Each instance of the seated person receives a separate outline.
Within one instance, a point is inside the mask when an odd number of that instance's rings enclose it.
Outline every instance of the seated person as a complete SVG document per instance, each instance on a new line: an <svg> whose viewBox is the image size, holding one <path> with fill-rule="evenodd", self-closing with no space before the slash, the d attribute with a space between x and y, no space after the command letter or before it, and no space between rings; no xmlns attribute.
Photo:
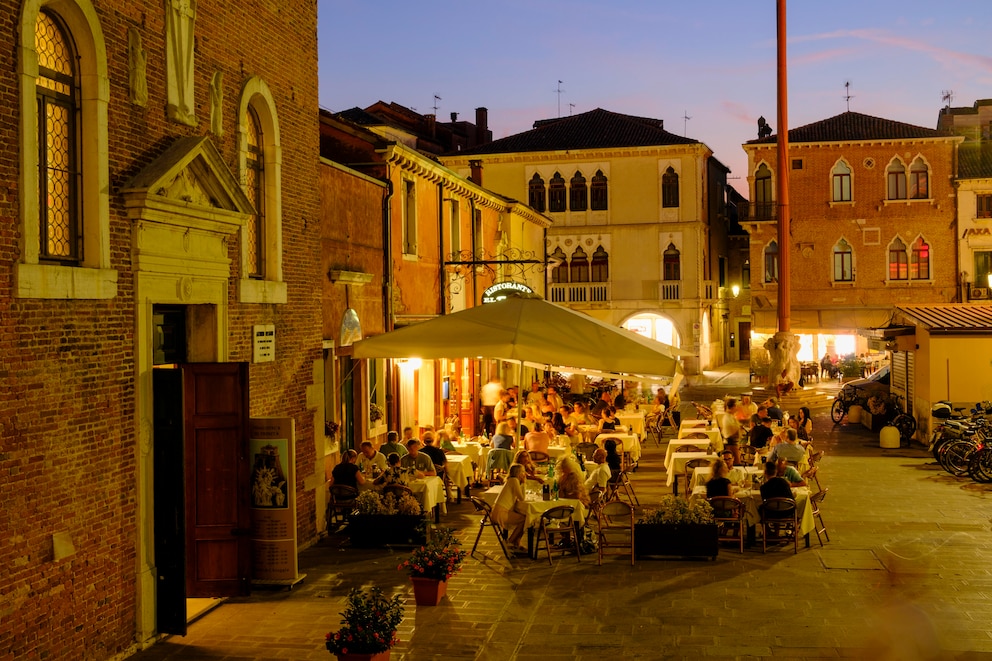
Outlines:
<svg viewBox="0 0 992 661"><path fill-rule="evenodd" d="M524 437L524 447L528 450L538 451L547 454L551 439L549 435L544 430L544 424L538 421L534 423L534 429Z"/></svg>
<svg viewBox="0 0 992 661"><path fill-rule="evenodd" d="M795 382L789 377L787 369L783 369L777 380L775 387L778 397L782 397L792 391L796 386Z"/></svg>
<svg viewBox="0 0 992 661"><path fill-rule="evenodd" d="M617 442L613 439L607 439L603 444L603 449L606 455L605 460L614 476L622 471L622 457L617 451Z"/></svg>
<svg viewBox="0 0 992 661"><path fill-rule="evenodd" d="M570 414L570 410L566 406L562 406L559 410L555 411L550 417L550 426L556 435L565 435L568 425L567 420Z"/></svg>
<svg viewBox="0 0 992 661"><path fill-rule="evenodd" d="M719 454L728 468L728 478L732 485L739 485L744 483L747 476L747 472L743 467L735 465L736 460L733 454L730 450L726 449Z"/></svg>
<svg viewBox="0 0 992 661"><path fill-rule="evenodd" d="M560 498L573 499L579 500L583 505L588 506L591 501L587 490L585 486L581 470L573 457L566 455L559 460L555 469L555 474L558 486L558 493Z"/></svg>
<svg viewBox="0 0 992 661"><path fill-rule="evenodd" d="M606 461L606 451L601 448L597 448L594 453L592 459L592 464L586 464L586 473L585 488L591 493L596 490L605 491L612 476L612 471Z"/></svg>
<svg viewBox="0 0 992 661"><path fill-rule="evenodd" d="M384 472L373 482L377 486L384 486L394 484L402 484L403 480L403 470L400 465L400 454L393 452L386 457L387 466Z"/></svg>
<svg viewBox="0 0 992 661"><path fill-rule="evenodd" d="M429 456L438 475L441 475L445 469L447 461L444 451L437 446L434 432L430 431L424 431L424 441L423 453Z"/></svg>
<svg viewBox="0 0 992 661"><path fill-rule="evenodd" d="M385 455L380 452L376 451L373 445L370 441L363 441L360 446L360 453L358 457L358 467L363 474L372 478L377 477L380 473L386 469L387 464Z"/></svg>
<svg viewBox="0 0 992 661"><path fill-rule="evenodd" d="M498 449L512 450L514 443L514 439L508 422L504 421L496 424L496 432L491 440L491 448Z"/></svg>
<svg viewBox="0 0 992 661"><path fill-rule="evenodd" d="M749 439L751 447L758 448L765 448L772 439L774 435L772 428L773 419L769 418L761 419L754 415L754 428L751 430Z"/></svg>
<svg viewBox="0 0 992 661"><path fill-rule="evenodd" d="M799 409L798 415L794 417L790 417L790 423L794 418L796 421L798 437L801 443L807 443L812 441L812 421L810 417L811 413L808 407L804 406Z"/></svg>
<svg viewBox="0 0 992 661"><path fill-rule="evenodd" d="M344 452L340 463L332 469L331 478L332 484L351 487L357 490L359 486L365 484L365 479L357 464L358 454L355 450L349 449Z"/></svg>
<svg viewBox="0 0 992 661"><path fill-rule="evenodd" d="M492 509L491 519L508 532L508 541L511 549L525 552L526 548L521 545L520 541L524 532L526 520L526 507L525 496L522 484L524 479L524 468L518 464L513 464L509 467L507 478L497 497Z"/></svg>
<svg viewBox="0 0 992 661"><path fill-rule="evenodd" d="M787 480L777 475L777 468L775 463L771 462L766 462L764 470L764 479L760 487L761 496L763 500L767 500L771 498L794 498L793 494Z"/></svg>
<svg viewBox="0 0 992 661"><path fill-rule="evenodd" d="M401 457L408 453L404 444L400 443L398 439L400 435L395 431L389 431L387 434L386 442L381 446L379 451L388 457L388 454L396 452Z"/></svg>
<svg viewBox="0 0 992 661"><path fill-rule="evenodd" d="M778 405L777 398L771 397L765 401L764 405L767 411L767 416L780 423L782 422L784 415L783 410Z"/></svg>
<svg viewBox="0 0 992 661"><path fill-rule="evenodd" d="M436 445L443 451L447 452L458 453L458 451L453 444L450 433L445 430L440 430L436 433L437 441Z"/></svg>
<svg viewBox="0 0 992 661"><path fill-rule="evenodd" d="M720 458L715 458L711 464L711 477L706 483L706 498L712 498L718 496L733 496L730 478L728 478L729 470L724 460Z"/></svg>
<svg viewBox="0 0 992 661"><path fill-rule="evenodd" d="M615 431L619 423L616 417L616 410L612 405L606 407L603 412L598 424L600 432L610 432Z"/></svg>
<svg viewBox="0 0 992 661"><path fill-rule="evenodd" d="M430 476L436 476L437 472L430 457L426 454L420 452L421 444L420 440L413 438L407 442L408 454L401 458L401 468L412 471L414 476L418 479Z"/></svg>
<svg viewBox="0 0 992 661"><path fill-rule="evenodd" d="M807 486L807 483L797 469L789 464L785 459L779 458L776 462L776 475L786 480L792 488Z"/></svg>
<svg viewBox="0 0 992 661"><path fill-rule="evenodd" d="M790 428L785 430L785 435L782 442L775 445L768 457L768 461L776 461L780 458L786 461L797 464L805 457L806 453L805 449L798 444L798 437L795 429Z"/></svg>
<svg viewBox="0 0 992 661"><path fill-rule="evenodd" d="M757 413L757 405L751 401L751 396L748 394L743 394L740 401L738 403L735 411L735 415L737 419L742 425L750 420L753 415Z"/></svg>
<svg viewBox="0 0 992 661"><path fill-rule="evenodd" d="M528 450L519 450L515 455L513 459L513 464L518 464L523 467L526 479L533 480L542 483L544 482L537 465L530 455Z"/></svg>

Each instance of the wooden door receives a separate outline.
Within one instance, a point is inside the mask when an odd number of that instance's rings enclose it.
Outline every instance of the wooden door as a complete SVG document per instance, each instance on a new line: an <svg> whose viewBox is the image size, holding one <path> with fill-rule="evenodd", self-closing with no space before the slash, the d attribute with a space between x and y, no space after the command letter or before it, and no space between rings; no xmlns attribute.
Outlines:
<svg viewBox="0 0 992 661"><path fill-rule="evenodd" d="M248 366L244 363L205 363L183 365L186 526L186 588L188 597L213 597L247 595L250 590L250 472L247 443L248 401Z"/></svg>
<svg viewBox="0 0 992 661"><path fill-rule="evenodd" d="M751 322L738 322L738 344L740 353L738 358L741 360L750 360L751 329Z"/></svg>

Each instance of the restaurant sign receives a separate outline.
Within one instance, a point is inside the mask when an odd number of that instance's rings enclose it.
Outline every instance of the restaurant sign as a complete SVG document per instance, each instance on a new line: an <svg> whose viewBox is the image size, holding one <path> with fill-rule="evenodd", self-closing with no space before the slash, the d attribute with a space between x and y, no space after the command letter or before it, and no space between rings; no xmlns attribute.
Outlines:
<svg viewBox="0 0 992 661"><path fill-rule="evenodd" d="M519 296L523 294L534 294L533 290L525 284L509 281L494 284L489 287L483 292L482 301L483 304L496 302L509 297Z"/></svg>

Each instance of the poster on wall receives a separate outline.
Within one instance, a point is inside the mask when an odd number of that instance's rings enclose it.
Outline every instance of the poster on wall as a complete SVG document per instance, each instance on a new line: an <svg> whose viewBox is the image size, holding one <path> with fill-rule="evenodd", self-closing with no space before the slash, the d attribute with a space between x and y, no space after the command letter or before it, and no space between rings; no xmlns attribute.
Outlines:
<svg viewBox="0 0 992 661"><path fill-rule="evenodd" d="M291 418L251 418L249 429L249 446L251 473L250 486L251 491L253 582L260 583L292 584L302 579L298 573L296 529L295 478L295 421Z"/></svg>

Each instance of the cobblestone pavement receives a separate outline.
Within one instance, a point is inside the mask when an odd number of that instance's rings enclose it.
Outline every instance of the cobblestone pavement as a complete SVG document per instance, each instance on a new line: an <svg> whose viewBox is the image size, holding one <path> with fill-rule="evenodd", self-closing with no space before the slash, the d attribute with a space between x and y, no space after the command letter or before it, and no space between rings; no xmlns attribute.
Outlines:
<svg viewBox="0 0 992 661"><path fill-rule="evenodd" d="M170 636L131 658L141 661L174 659L238 661L328 659L323 635L337 628L344 597L351 586L374 585L410 596L392 659L492 660L721 659L992 659L992 630L986 610L992 597L992 573L985 561L991 545L992 489L945 474L922 449L880 450L876 435L858 425L833 425L825 408L814 411L814 446L826 451L821 465L822 483L830 490L822 507L830 538L822 548L813 536L811 548L747 549L743 555L726 546L715 561L644 560L631 567L623 557L610 557L598 568L593 557L515 561L511 571L488 529L477 553L449 583L448 595L437 608L415 607L406 574L396 570L405 550L352 550L344 536L332 535L300 553L300 567L308 578L291 591L257 591L249 598L230 600L191 625L187 637ZM643 507L670 491L664 484L664 447L651 442L632 480ZM746 365L692 380L683 398L707 403L719 395L748 389ZM470 548L479 524L470 504L450 505L442 523L458 528Z"/></svg>

